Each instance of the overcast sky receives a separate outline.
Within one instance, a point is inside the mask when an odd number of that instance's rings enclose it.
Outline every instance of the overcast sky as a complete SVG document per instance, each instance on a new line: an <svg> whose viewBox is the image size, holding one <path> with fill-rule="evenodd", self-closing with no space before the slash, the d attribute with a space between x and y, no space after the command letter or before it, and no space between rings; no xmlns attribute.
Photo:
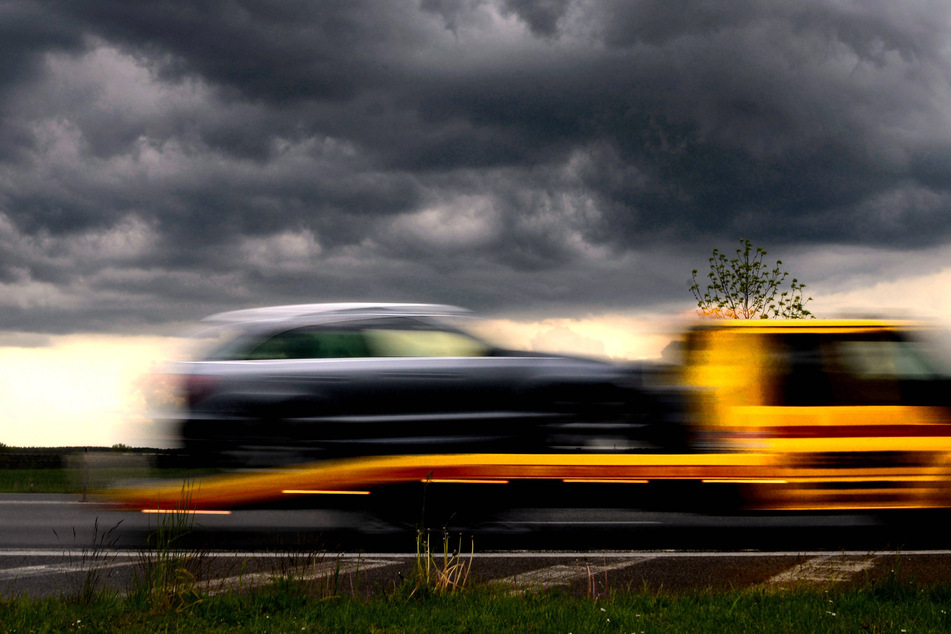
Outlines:
<svg viewBox="0 0 951 634"><path fill-rule="evenodd" d="M557 314L690 309L690 270L703 267L713 247L730 250L745 236L781 259L814 293L839 293L912 275L939 274L951 265L951 9L945 0L928 1L456 0L252 0L167 2L7 0L0 5L0 330L45 334L141 331L227 309L256 305L338 300L436 301L457 304L488 314Z"/></svg>

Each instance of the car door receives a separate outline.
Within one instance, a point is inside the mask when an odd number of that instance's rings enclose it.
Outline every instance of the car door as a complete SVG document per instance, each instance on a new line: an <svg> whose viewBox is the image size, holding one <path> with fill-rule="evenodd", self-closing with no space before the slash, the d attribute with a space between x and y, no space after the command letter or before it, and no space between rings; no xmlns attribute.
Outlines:
<svg viewBox="0 0 951 634"><path fill-rule="evenodd" d="M368 434L355 442L366 444L377 442L395 451L454 451L483 449L511 436L517 386L525 368L510 359L494 356L492 347L467 334L426 320L411 318L387 318L366 321L360 325L371 355L364 373L358 378L359 392L367 398L361 411L372 410L362 423Z"/></svg>
<svg viewBox="0 0 951 634"><path fill-rule="evenodd" d="M392 453L480 449L520 433L510 424L516 415L518 386L524 385L527 359L493 356L491 347L465 333L435 323L408 317L382 317L344 320L289 329L270 335L243 354L242 365L247 366L244 401L256 403L254 417L266 422L270 436L335 453Z"/></svg>
<svg viewBox="0 0 951 634"><path fill-rule="evenodd" d="M226 417L232 421L228 432L239 437L244 445L282 445L306 449L325 448L328 442L346 438L352 430L340 424L341 417L361 413L367 402L359 392L359 382L369 357L361 332L342 323L297 326L257 332L229 345L219 356L197 365L203 377L217 384L215 393L193 407L192 416Z"/></svg>
<svg viewBox="0 0 951 634"><path fill-rule="evenodd" d="M373 372L365 377L373 383L364 390L385 405L383 410L392 416L392 424L378 432L388 434L389 442L464 451L536 451L549 446L552 435L603 433L618 434L628 420L606 420L604 413L618 408L620 371L606 364L575 358L498 350L464 333L422 320L394 319L365 324L364 333L375 360Z"/></svg>

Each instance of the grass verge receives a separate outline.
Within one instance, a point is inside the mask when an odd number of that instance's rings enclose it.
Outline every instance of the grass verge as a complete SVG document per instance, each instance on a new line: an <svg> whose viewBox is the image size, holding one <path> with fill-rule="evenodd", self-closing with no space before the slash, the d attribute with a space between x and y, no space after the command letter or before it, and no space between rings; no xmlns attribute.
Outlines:
<svg viewBox="0 0 951 634"><path fill-rule="evenodd" d="M81 492L81 485L76 485L72 480L69 473L66 469L0 469L0 493L76 493Z"/></svg>
<svg viewBox="0 0 951 634"><path fill-rule="evenodd" d="M79 494L83 492L84 486L82 479L74 469L0 469L0 493L24 493ZM148 468L146 469L105 469L97 471L95 480L85 486L89 489L102 488L111 483L139 479L160 480L184 480L217 473L217 471L210 469L162 468Z"/></svg>
<svg viewBox="0 0 951 634"><path fill-rule="evenodd" d="M463 592L406 596L406 592L392 592L372 597L314 597L304 585L281 583L250 593L230 593L204 597L201 601L159 609L140 595L123 599L106 594L91 602L15 599L0 602L0 621L5 631L51 631L288 632L574 632L650 632L725 631L764 632L787 631L820 632L940 632L951 630L951 589L887 581L836 591L805 590L783 593L752 591L671 595L643 592L621 592L596 600L553 593L514 595L476 586Z"/></svg>

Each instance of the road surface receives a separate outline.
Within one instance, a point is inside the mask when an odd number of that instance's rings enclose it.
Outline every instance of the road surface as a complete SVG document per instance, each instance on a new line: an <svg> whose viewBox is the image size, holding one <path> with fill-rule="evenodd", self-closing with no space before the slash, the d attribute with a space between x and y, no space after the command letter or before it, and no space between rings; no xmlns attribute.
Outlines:
<svg viewBox="0 0 951 634"><path fill-rule="evenodd" d="M478 527L449 527L452 549L462 546L472 582L493 582L516 591L559 588L588 594L614 588L696 588L781 587L803 583L854 583L899 571L922 582L951 582L951 558L940 515L897 515L892 522L870 515L716 516L609 509L526 509L509 510ZM270 509L195 516L184 538L174 545L196 570L203 591L255 586L287 574L325 584L330 577L360 584L361 592L393 586L412 573L416 556L416 534L357 511ZM106 510L75 495L1 495L0 500L0 591L5 595L71 595L90 582L122 592L134 587L158 554L149 544L164 516ZM431 531L432 551L442 553L442 530Z"/></svg>

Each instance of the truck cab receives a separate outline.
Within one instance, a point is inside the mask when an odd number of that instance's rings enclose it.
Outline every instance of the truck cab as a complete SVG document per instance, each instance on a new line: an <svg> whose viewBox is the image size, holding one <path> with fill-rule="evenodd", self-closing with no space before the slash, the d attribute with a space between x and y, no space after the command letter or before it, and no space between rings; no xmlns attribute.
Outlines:
<svg viewBox="0 0 951 634"><path fill-rule="evenodd" d="M928 327L910 322L863 320L724 320L700 324L687 332L678 380L692 389L691 410L696 448L701 451L759 453L770 456L775 467L766 479L746 493L757 507L819 509L948 506L948 478L951 453L951 385L933 346L928 343Z"/></svg>

